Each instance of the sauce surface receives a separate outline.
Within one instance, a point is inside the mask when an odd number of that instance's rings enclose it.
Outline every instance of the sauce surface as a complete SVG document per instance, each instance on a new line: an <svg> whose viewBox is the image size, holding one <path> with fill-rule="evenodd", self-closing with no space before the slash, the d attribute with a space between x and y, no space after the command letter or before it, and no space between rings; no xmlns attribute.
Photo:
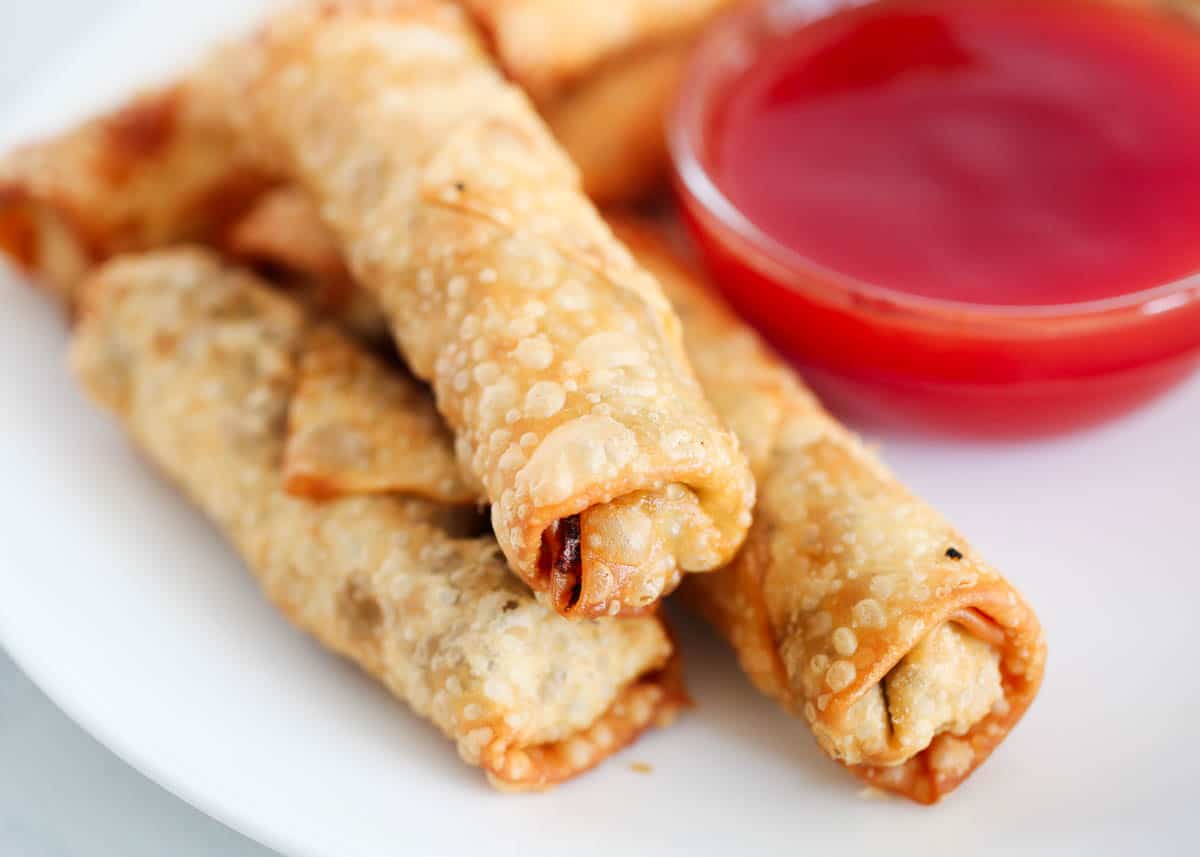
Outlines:
<svg viewBox="0 0 1200 857"><path fill-rule="evenodd" d="M825 269L878 286L929 298L997 305L1052 305L1108 298L1163 284L1200 271L1200 38L1189 28L1148 13L1068 0L898 0L835 13L767 44L754 64L726 86L712 115L708 142L714 180L730 200L761 230Z"/></svg>

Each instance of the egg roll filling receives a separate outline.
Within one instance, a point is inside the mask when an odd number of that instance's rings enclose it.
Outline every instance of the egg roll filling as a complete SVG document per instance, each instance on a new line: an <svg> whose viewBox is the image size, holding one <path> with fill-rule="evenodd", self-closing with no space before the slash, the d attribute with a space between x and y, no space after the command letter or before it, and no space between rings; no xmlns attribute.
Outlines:
<svg viewBox="0 0 1200 857"><path fill-rule="evenodd" d="M573 608L578 602L581 592L582 564L580 554L580 515L573 515L554 523L543 534L538 566L540 575L549 578L549 587L555 607L561 612Z"/></svg>
<svg viewBox="0 0 1200 857"><path fill-rule="evenodd" d="M944 733L961 737L998 706L1003 706L1004 695L996 637L1001 632L973 608L958 611L917 643L878 683L868 689L848 710L842 729L848 740L839 746L848 762L887 766L900 765L929 746L935 737ZM976 628L982 629L989 639L975 635Z"/></svg>
<svg viewBox="0 0 1200 857"><path fill-rule="evenodd" d="M662 490L634 492L555 522L543 533L538 572L546 578L556 609L568 615L599 615L619 609L623 615L635 615L650 609L663 595L676 588L684 571L711 561L711 531L696 495L682 485L671 483Z"/></svg>

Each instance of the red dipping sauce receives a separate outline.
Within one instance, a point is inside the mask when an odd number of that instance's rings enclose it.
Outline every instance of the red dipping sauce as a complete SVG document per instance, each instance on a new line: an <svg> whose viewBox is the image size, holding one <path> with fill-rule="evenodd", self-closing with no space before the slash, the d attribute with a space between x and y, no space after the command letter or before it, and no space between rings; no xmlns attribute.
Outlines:
<svg viewBox="0 0 1200 857"><path fill-rule="evenodd" d="M1200 108L1200 38L1192 25L1159 11L1078 0L893 0L812 16L813 2L771 2L720 24L700 48L671 133L685 212L722 287L741 310L809 371L835 404L889 420L999 434L1060 429L1111 416L1149 397L1184 375L1195 364L1200 346Z"/></svg>

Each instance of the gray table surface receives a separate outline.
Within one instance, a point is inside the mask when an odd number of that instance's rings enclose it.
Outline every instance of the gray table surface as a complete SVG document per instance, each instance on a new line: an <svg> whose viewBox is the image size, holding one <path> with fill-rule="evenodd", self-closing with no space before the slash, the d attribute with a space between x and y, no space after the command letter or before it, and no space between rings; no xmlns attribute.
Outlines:
<svg viewBox="0 0 1200 857"><path fill-rule="evenodd" d="M0 855L7 857L185 857L196 855L231 857L271 857L272 853L200 813L139 774L82 731L22 674L17 666L0 649Z"/></svg>

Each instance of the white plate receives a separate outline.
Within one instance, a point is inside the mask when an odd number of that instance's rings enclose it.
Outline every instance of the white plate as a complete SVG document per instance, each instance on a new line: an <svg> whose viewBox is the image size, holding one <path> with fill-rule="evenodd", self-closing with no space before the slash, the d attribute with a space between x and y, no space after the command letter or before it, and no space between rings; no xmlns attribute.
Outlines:
<svg viewBox="0 0 1200 857"><path fill-rule="evenodd" d="M0 641L56 702L119 755L202 810L285 854L301 857L363 857L389 854L607 855L635 850L658 854L823 853L960 854L984 850L1060 853L1066 847L1095 853L1184 852L1194 844L1191 809L1200 774L1200 675L1196 651L1200 542L1200 378L1136 415L1098 431L1040 444L985 446L893 440L888 457L910 484L949 513L1027 594L1048 628L1051 656L1043 693L1017 731L963 788L937 809L860 798L858 783L820 755L805 729L752 691L725 650L701 628L687 623L683 637L699 709L580 780L545 796L495 795L440 735L356 672L289 628L267 605L220 537L132 452L116 428L78 395L63 366L64 331L55 313L25 283L0 275L5 334L0 339L1 474ZM47 125L128 87L128 80L163 67L248 12L230 0L203 4L122 3L89 42L65 54L41 84L23 90L24 104L0 136ZM633 760L652 765L649 775L631 771Z"/></svg>

